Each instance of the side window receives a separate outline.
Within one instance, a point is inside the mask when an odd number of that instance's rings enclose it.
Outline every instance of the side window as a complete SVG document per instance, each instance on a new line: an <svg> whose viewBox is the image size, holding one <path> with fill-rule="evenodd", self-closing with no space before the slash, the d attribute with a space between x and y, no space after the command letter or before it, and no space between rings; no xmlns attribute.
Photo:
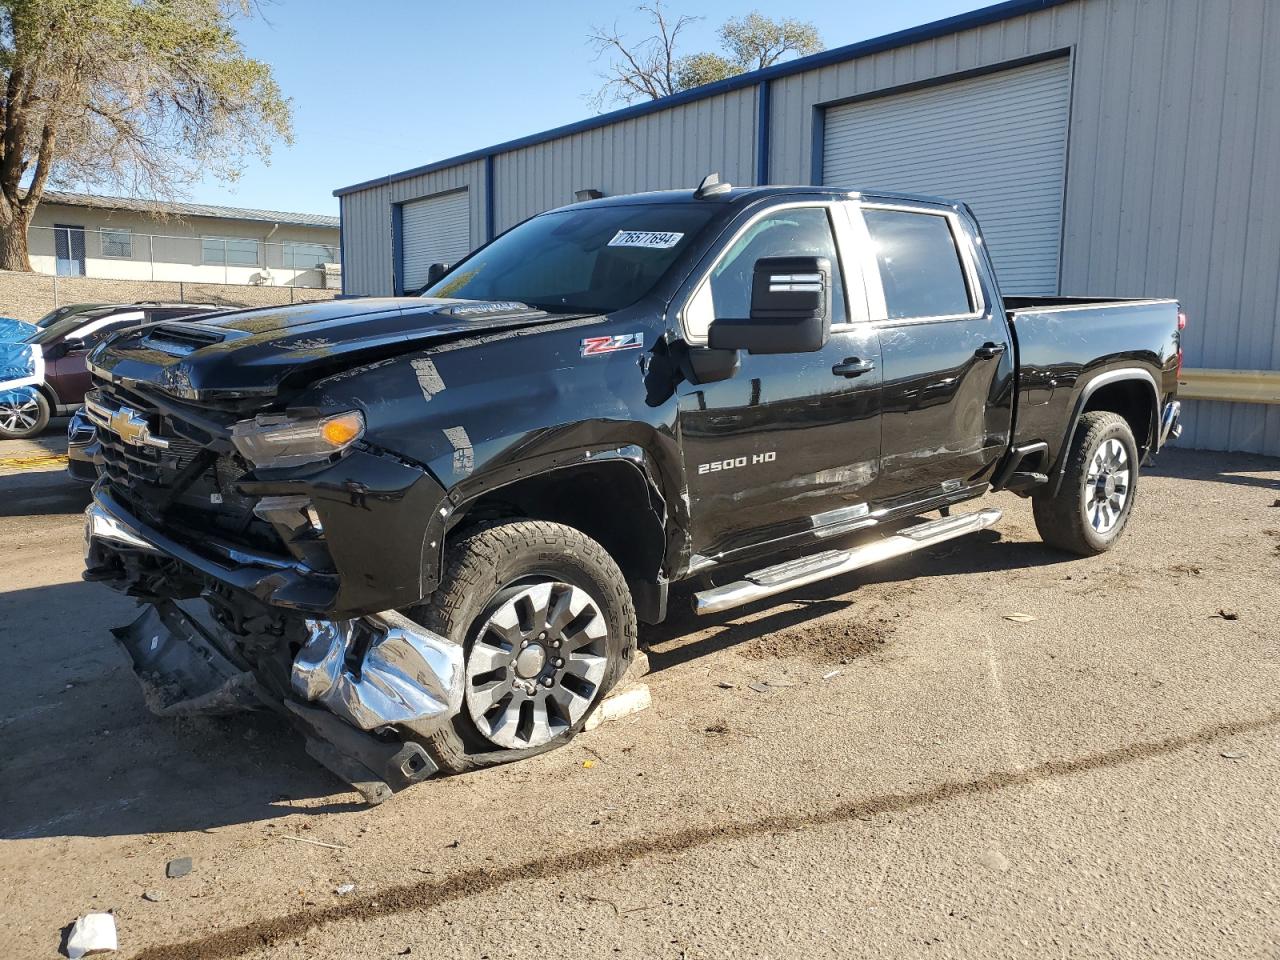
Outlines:
<svg viewBox="0 0 1280 960"><path fill-rule="evenodd" d="M763 258L786 256L816 256L828 258L832 264L832 323L842 323L848 320L844 283L830 221L825 207L798 207L780 210L758 220L737 237L690 300L684 316L687 335L692 342L705 342L710 322L716 318L744 318L749 316L753 273L756 261Z"/></svg>
<svg viewBox="0 0 1280 960"><path fill-rule="evenodd" d="M960 316L971 313L974 309L957 246L948 217L935 214L864 208L863 216L873 244L883 288L888 319Z"/></svg>

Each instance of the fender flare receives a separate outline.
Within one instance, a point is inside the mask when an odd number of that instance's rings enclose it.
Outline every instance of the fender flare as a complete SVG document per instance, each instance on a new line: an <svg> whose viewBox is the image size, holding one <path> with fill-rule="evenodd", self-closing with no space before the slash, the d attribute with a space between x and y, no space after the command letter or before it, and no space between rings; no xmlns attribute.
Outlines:
<svg viewBox="0 0 1280 960"><path fill-rule="evenodd" d="M647 450L636 444L623 444L603 449L563 451L504 464L500 467L472 475L450 491L425 532L423 547L423 570L442 571L445 545L450 533L465 517L470 506L481 497L517 484L546 477L557 472L614 464L635 470L647 493L649 504L649 515L662 544L655 569L646 572L646 578L631 584L638 611L646 622L658 622L665 614L668 581L663 572L669 557L670 504L660 485L657 465ZM649 618L642 613L642 609L649 613Z"/></svg>
<svg viewBox="0 0 1280 960"><path fill-rule="evenodd" d="M1076 399L1049 483L1049 493L1055 497L1060 489L1065 470L1067 454L1070 450L1081 418L1092 395L1100 388L1116 383L1129 381L1144 383L1150 390L1151 420L1149 426L1149 442L1147 453L1156 453L1159 447L1159 418L1160 414L1159 387L1152 373L1143 367L1126 367L1106 370L1097 374L1086 382Z"/></svg>

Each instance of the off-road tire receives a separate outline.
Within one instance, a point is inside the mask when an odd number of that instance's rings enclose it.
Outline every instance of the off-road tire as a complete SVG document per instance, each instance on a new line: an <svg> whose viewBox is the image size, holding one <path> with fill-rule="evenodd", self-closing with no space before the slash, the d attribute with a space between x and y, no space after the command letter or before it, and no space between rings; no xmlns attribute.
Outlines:
<svg viewBox="0 0 1280 960"><path fill-rule="evenodd" d="M10 429L0 422L0 439L28 439L39 435L47 428L51 415L51 409L47 398L40 391L35 390L31 392L34 408L28 413L34 415L34 422L29 426Z"/></svg>
<svg viewBox="0 0 1280 960"><path fill-rule="evenodd" d="M422 604L406 612L417 622L463 645L469 657L476 634L498 598L512 584L536 578L552 578L586 590L604 617L607 628L607 666L592 706L569 729L542 746L523 749L503 749L486 739L475 725L465 704L453 719L423 744L443 771L458 772L535 755L569 742L628 668L636 650L637 622L632 597L622 572L607 551L588 535L565 525L543 521L513 521L478 528L447 548L440 586Z"/></svg>
<svg viewBox="0 0 1280 960"><path fill-rule="evenodd" d="M1057 494L1051 494L1044 488L1032 496L1033 512L1036 526L1044 542L1059 549L1082 556L1093 556L1108 550L1121 538L1134 507L1139 477L1139 452L1130 426L1120 414L1104 411L1093 411L1082 415L1076 429ZM1094 529L1086 506L1085 493L1091 463L1097 452L1110 440L1118 441L1127 457L1129 476L1125 500L1114 525L1104 532Z"/></svg>

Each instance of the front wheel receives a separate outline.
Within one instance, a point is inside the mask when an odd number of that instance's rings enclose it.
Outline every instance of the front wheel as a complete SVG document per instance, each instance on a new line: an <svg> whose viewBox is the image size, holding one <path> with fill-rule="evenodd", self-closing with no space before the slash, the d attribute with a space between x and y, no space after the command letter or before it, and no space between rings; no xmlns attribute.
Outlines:
<svg viewBox="0 0 1280 960"><path fill-rule="evenodd" d="M635 612L627 584L617 564L599 543L572 527L541 521L517 521L486 527L463 538L448 550L443 579L434 594L409 614L425 626L465 646L465 689L463 710L424 743L442 769L457 772L542 752L569 741L624 673L634 653L637 631Z"/></svg>
<svg viewBox="0 0 1280 960"><path fill-rule="evenodd" d="M51 414L49 402L38 390L15 389L0 395L0 439L27 439L39 435L48 425Z"/></svg>
<svg viewBox="0 0 1280 960"><path fill-rule="evenodd" d="M1128 422L1116 413L1096 411L1081 415L1057 493L1039 492L1032 496L1035 522L1043 540L1050 545L1083 556L1097 555L1110 549L1122 534L1132 511L1139 477L1138 449Z"/></svg>

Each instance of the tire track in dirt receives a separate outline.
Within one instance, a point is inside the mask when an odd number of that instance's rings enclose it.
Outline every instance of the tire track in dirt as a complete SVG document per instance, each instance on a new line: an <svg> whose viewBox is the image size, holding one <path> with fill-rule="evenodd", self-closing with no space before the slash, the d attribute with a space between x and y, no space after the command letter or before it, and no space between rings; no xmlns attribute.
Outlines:
<svg viewBox="0 0 1280 960"><path fill-rule="evenodd" d="M221 960L305 934L316 927L342 921L365 921L409 911L428 910L445 903L468 899L521 880L562 877L660 855L674 855L714 843L847 822L881 814L907 811L969 796L988 794L1176 753L1191 747L1280 725L1280 709L1260 717L1211 725L1188 734L1157 741L1131 744L1070 759L1047 760L1021 769L995 771L976 779L946 781L930 788L852 801L823 810L688 828L665 835L640 837L604 847L563 853L503 867L470 869L443 880L430 880L389 888L322 909L300 911L256 921L182 942L145 948L133 960Z"/></svg>

